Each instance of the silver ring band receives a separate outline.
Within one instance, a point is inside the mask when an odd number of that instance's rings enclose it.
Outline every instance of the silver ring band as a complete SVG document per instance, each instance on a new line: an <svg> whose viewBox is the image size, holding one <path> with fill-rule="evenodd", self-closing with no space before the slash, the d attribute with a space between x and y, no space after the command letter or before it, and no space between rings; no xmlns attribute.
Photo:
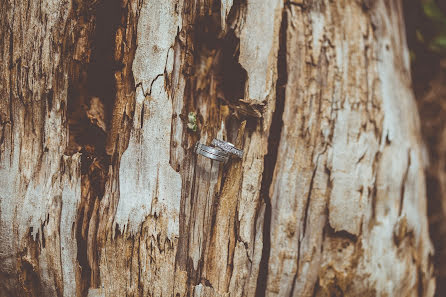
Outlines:
<svg viewBox="0 0 446 297"><path fill-rule="evenodd" d="M195 152L210 159L215 160L219 162L224 162L228 160L229 158L228 154L220 149L211 147L198 143L195 146Z"/></svg>
<svg viewBox="0 0 446 297"><path fill-rule="evenodd" d="M231 143L217 139L213 139L212 141L212 145L219 148L228 153L230 153L237 156L237 157L242 158L243 156L243 150L241 150L237 148Z"/></svg>

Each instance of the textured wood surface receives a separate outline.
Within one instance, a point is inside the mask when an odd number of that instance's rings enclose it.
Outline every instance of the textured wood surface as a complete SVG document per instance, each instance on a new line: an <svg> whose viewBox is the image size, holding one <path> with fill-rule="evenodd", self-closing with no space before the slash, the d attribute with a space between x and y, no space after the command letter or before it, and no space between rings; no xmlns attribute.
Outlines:
<svg viewBox="0 0 446 297"><path fill-rule="evenodd" d="M0 296L432 296L435 288L427 219L423 156L418 115L412 92L400 1L365 1L199 0L21 1L2 1L0 5L0 37L3 41L0 62L0 251ZM244 148L244 157L220 164L193 153L195 142L209 143L216 136ZM188 128L191 114L198 129Z"/></svg>
<svg viewBox="0 0 446 297"><path fill-rule="evenodd" d="M341 3L308 7L294 6L288 11L287 50L287 77L282 131L274 177L270 193L272 200L271 245L267 291L269 296L361 296L410 296L429 295L433 294L432 267L428 257L433 253L429 239L426 218L425 188L423 176L423 162L416 108L410 88L409 64L403 35L396 28L402 29L401 6L377 1L369 8Z"/></svg>

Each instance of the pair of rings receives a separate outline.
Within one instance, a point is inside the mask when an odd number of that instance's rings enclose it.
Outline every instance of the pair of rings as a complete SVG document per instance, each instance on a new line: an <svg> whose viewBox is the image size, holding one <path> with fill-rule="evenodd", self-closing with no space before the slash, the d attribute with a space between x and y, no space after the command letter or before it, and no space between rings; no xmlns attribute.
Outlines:
<svg viewBox="0 0 446 297"><path fill-rule="evenodd" d="M210 159L215 160L219 162L224 162L228 160L231 154L241 158L243 157L243 150L238 149L231 143L217 139L213 139L212 144L215 147L204 145L198 142L195 146L195 152Z"/></svg>

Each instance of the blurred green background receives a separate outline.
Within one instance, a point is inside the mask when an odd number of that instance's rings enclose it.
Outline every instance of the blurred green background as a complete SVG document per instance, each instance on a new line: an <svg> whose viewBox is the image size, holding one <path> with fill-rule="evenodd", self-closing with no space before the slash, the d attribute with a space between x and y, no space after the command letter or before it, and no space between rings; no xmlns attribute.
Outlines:
<svg viewBox="0 0 446 297"><path fill-rule="evenodd" d="M403 3L405 18L407 39L411 58L412 74L412 78L414 90L417 97L425 92L428 87L428 82L441 71L442 65L441 61L446 58L446 0L404 0Z"/></svg>

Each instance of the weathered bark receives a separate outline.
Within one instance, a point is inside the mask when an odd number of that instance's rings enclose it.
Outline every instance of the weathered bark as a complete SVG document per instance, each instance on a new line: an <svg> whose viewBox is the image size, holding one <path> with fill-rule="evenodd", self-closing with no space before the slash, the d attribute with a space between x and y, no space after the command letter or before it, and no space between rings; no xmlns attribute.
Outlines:
<svg viewBox="0 0 446 297"><path fill-rule="evenodd" d="M417 111L412 94L400 2L362 1L203 0L199 1L168 0L58 1L2 1L0 8L2 50L0 67L0 198L1 296L360 296L432 296L435 287L430 259L433 252L428 234L422 148ZM246 151L242 161L235 159L221 165L192 153L195 142L209 142L215 135L235 143ZM197 130L187 121L196 114Z"/></svg>

